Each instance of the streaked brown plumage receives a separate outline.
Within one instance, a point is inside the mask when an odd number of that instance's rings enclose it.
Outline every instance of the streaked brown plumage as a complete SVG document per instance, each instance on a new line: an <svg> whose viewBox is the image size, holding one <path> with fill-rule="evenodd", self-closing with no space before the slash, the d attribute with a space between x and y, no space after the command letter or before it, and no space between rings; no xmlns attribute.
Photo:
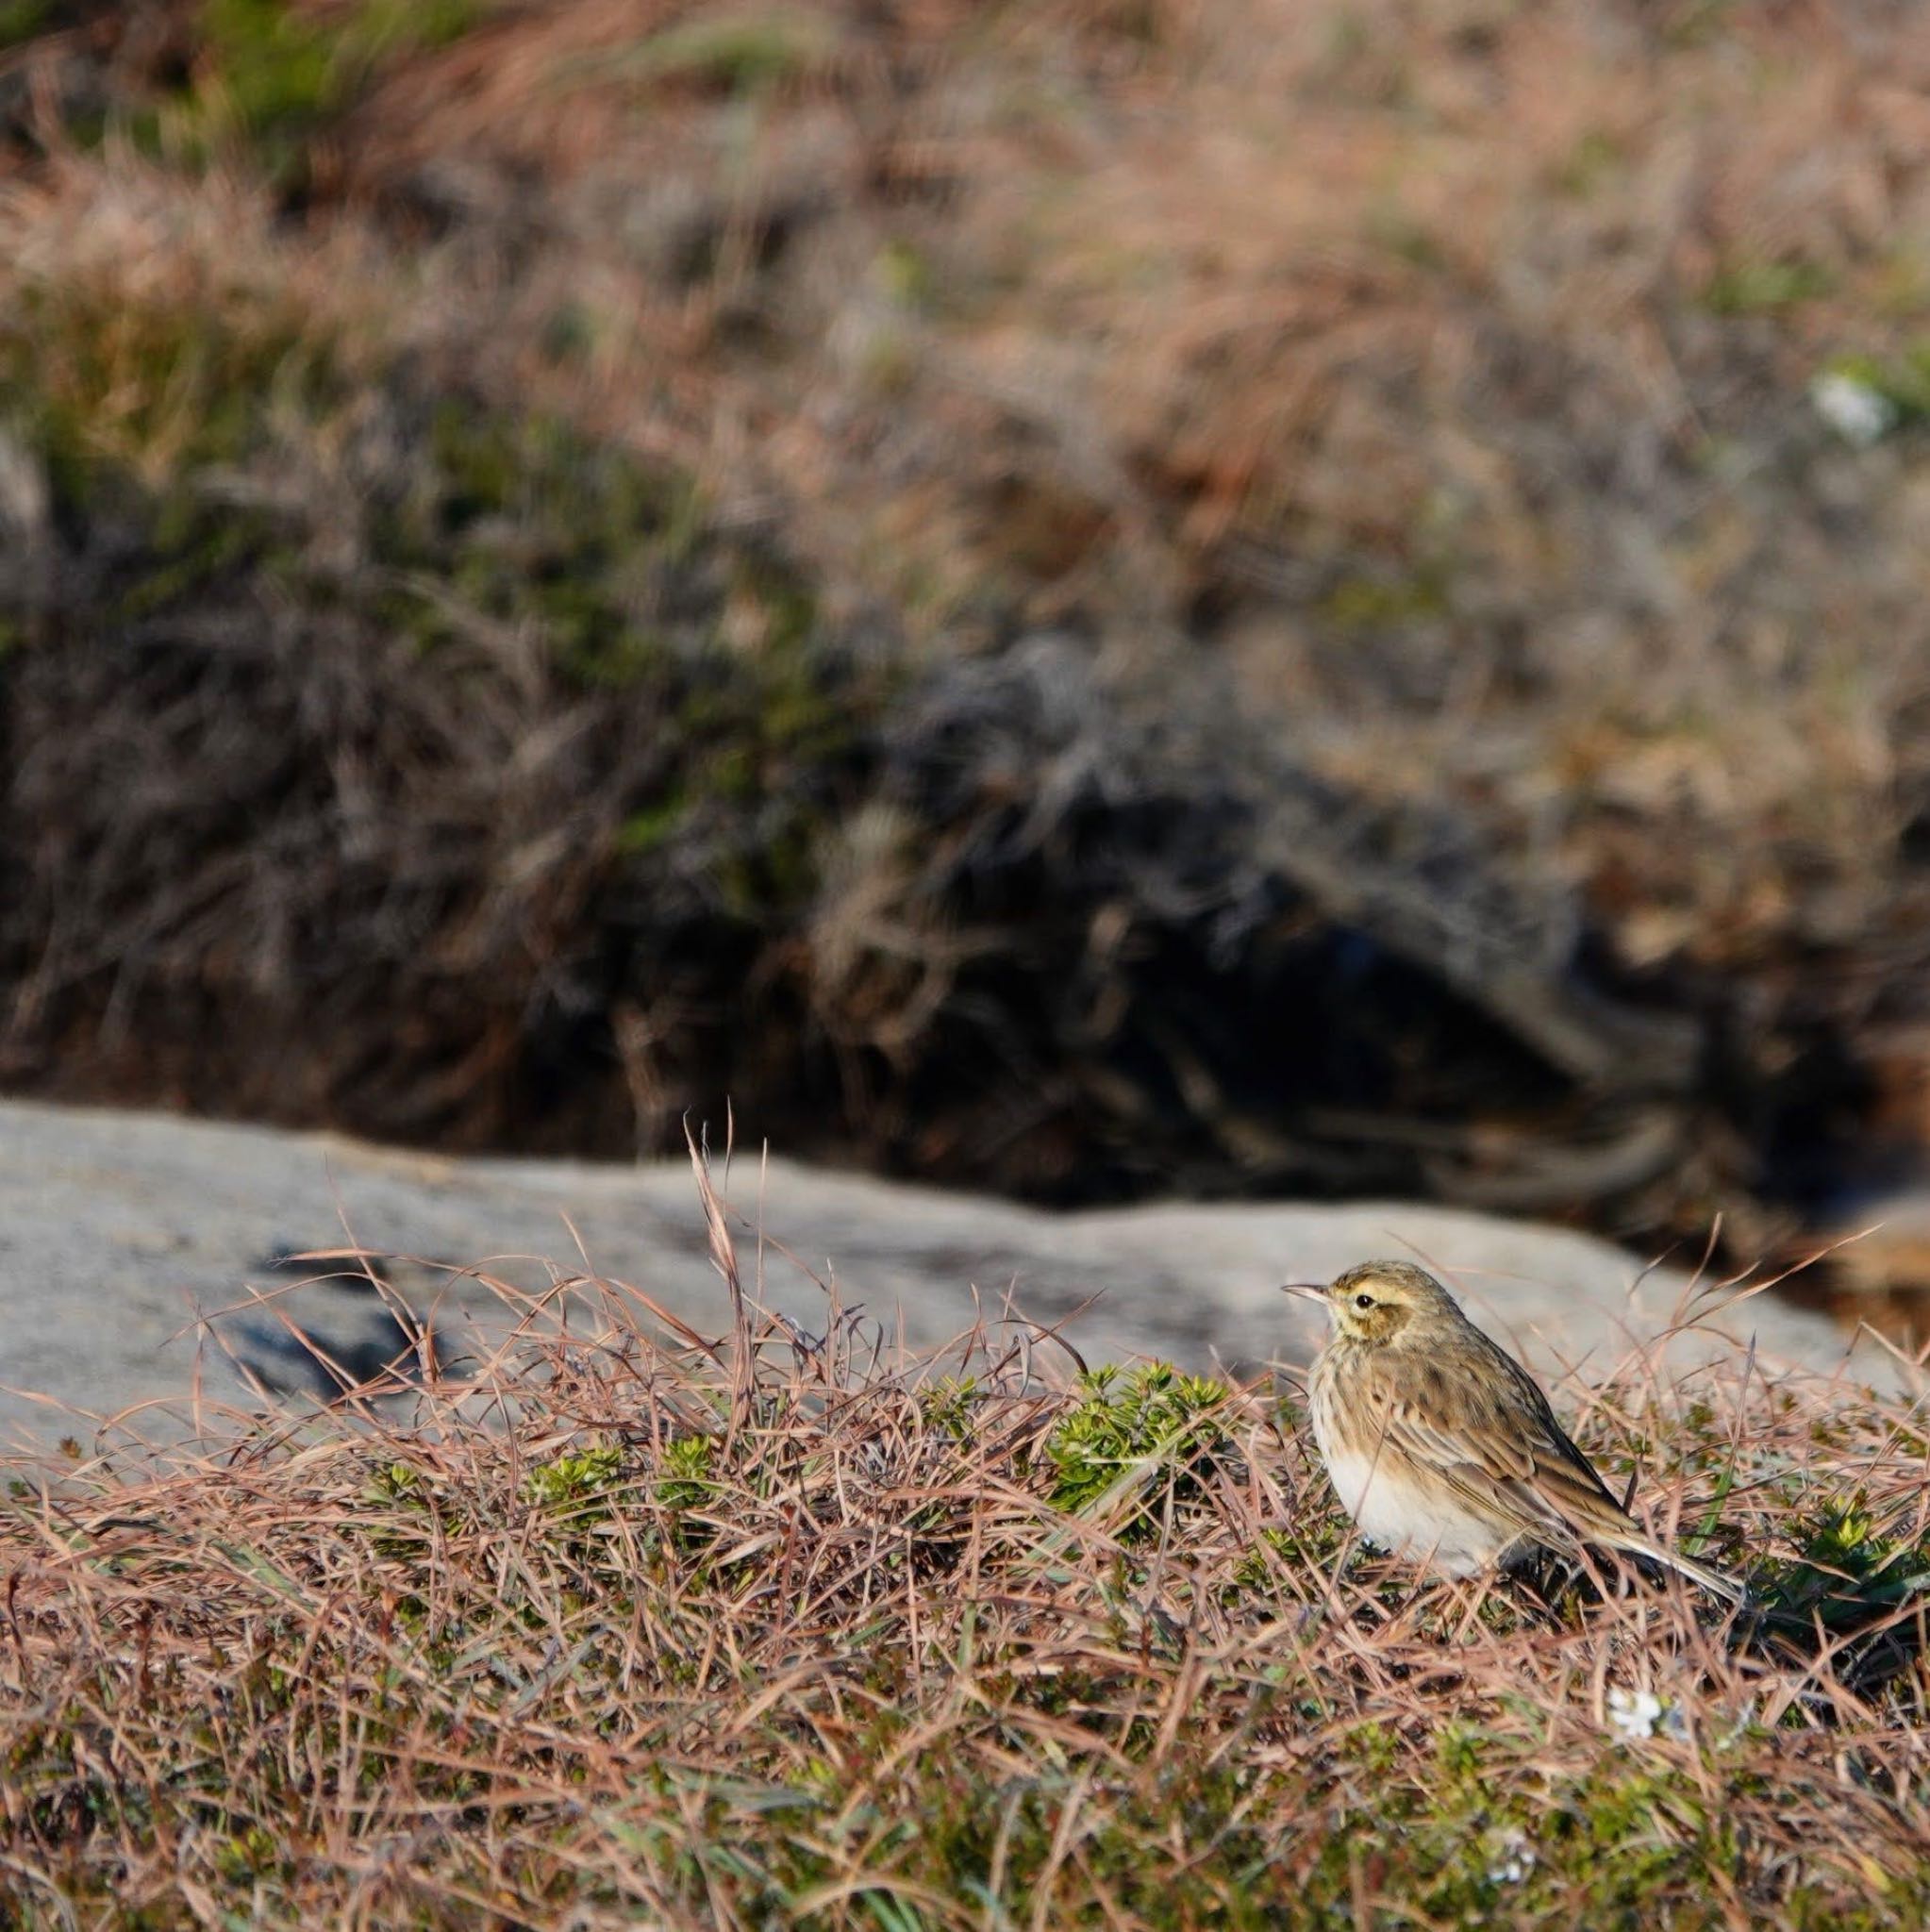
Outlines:
<svg viewBox="0 0 1930 1932"><path fill-rule="evenodd" d="M1472 1324L1439 1282L1411 1263L1379 1260L1349 1270L1325 1288L1295 1287L1325 1302L1335 1327L1312 1372L1310 1390L1314 1435L1337 1492L1364 1537L1454 1577L1520 1563L1539 1546L1572 1551L1584 1543L1639 1557L1676 1571L1732 1603L1745 1600L1739 1583L1655 1543L1622 1508L1556 1418L1543 1393L1521 1364Z"/></svg>

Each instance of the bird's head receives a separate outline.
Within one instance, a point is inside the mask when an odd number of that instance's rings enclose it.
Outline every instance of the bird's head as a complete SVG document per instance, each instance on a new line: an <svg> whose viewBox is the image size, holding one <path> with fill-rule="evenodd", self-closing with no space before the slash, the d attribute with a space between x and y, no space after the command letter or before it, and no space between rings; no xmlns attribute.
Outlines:
<svg viewBox="0 0 1930 1932"><path fill-rule="evenodd" d="M1437 1329L1441 1322L1459 1319L1458 1306L1438 1279L1417 1266L1397 1259L1366 1262L1343 1272L1329 1284L1287 1284L1287 1291L1323 1302L1340 1337L1371 1346L1415 1341Z"/></svg>

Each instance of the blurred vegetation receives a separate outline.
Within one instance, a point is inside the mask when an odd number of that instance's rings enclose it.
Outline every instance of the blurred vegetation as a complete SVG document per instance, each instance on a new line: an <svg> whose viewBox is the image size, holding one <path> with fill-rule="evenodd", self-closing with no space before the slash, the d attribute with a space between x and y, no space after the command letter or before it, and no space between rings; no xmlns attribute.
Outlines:
<svg viewBox="0 0 1930 1932"><path fill-rule="evenodd" d="M0 17L0 661L9 778L0 833L0 1078L45 1092L164 1101L457 1144L655 1151L687 1108L807 1151L1060 1199L1191 1190L1419 1190L1649 1234L1723 1224L1752 1252L1930 1133L1930 706L1924 347L1930 334L1930 41L1915 9L1872 0L1821 13L1687 5L1267 8L1260 0L875 8L391 0L40 0Z"/></svg>

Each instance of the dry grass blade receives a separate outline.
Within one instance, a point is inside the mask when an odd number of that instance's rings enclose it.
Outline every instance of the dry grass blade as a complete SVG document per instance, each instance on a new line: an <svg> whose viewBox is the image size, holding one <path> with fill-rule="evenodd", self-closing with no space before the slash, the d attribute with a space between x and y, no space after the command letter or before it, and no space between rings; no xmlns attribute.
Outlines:
<svg viewBox="0 0 1930 1932"><path fill-rule="evenodd" d="M749 1313L724 1208L710 1177L707 1148L701 1147L687 1120L685 1124L686 1141L705 1218L711 1260L725 1286L732 1318L732 1389L728 1440L733 1441L748 1415L755 1372Z"/></svg>

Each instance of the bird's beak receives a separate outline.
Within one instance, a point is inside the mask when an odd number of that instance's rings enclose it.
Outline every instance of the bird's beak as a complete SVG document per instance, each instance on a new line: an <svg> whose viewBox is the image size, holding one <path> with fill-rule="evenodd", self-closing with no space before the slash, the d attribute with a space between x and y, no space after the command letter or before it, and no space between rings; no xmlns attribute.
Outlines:
<svg viewBox="0 0 1930 1932"><path fill-rule="evenodd" d="M1289 1283L1281 1285L1280 1291L1302 1296L1309 1299L1325 1302L1327 1291L1323 1285L1312 1283Z"/></svg>

